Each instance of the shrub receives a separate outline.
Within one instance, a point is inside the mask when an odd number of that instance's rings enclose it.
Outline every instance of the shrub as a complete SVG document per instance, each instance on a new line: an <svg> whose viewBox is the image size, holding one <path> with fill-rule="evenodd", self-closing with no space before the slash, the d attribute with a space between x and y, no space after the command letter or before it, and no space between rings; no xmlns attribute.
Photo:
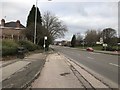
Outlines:
<svg viewBox="0 0 120 90"><path fill-rule="evenodd" d="M24 49L27 49L29 51L33 51L37 49L39 49L41 48L37 45L36 45L29 41L25 41L23 40L16 42L13 40L8 40L4 39L6 40L2 40L2 56L13 55L17 54L18 50L17 52L19 46L22 46L26 48Z"/></svg>
<svg viewBox="0 0 120 90"><path fill-rule="evenodd" d="M104 46L102 50L110 51L114 51L118 49L115 48L110 46L109 46L105 48Z"/></svg>
<svg viewBox="0 0 120 90"><path fill-rule="evenodd" d="M2 56L13 55L17 53L17 49L18 45L15 41L11 40L2 40Z"/></svg>
<svg viewBox="0 0 120 90"><path fill-rule="evenodd" d="M28 50L31 51L35 51L33 50L39 49L39 46L35 44L33 44L33 43L29 41L22 40L18 42L19 45L24 47Z"/></svg>

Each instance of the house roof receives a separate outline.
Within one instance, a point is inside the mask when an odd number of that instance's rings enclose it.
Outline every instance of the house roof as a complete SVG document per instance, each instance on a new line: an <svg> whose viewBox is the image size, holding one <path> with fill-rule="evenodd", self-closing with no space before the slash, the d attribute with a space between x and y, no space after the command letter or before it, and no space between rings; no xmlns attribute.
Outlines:
<svg viewBox="0 0 120 90"><path fill-rule="evenodd" d="M16 28L16 22L7 22L6 24L5 22L5 27L11 27ZM26 27L21 24L20 25L20 28L24 28Z"/></svg>

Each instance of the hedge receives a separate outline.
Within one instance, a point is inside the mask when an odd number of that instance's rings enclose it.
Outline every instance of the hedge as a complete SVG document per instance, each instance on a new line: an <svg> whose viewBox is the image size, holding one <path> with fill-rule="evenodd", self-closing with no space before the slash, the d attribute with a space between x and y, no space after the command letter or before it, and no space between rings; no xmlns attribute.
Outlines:
<svg viewBox="0 0 120 90"><path fill-rule="evenodd" d="M12 55L16 55L17 53L17 51L18 47L22 46L26 48L28 52L29 51L33 51L37 49L40 49L38 45L33 44L32 42L23 40L21 41L15 42L17 41L12 40L8 40L4 39L6 40L2 40L2 56Z"/></svg>
<svg viewBox="0 0 120 90"><path fill-rule="evenodd" d="M24 47L29 51L33 51L40 48L39 47L39 46L35 44L31 43L33 42L27 41L22 40L18 42L19 45Z"/></svg>
<svg viewBox="0 0 120 90"><path fill-rule="evenodd" d="M19 46L15 41L11 40L3 40L2 43L2 56L11 55L13 55L17 53L17 47Z"/></svg>

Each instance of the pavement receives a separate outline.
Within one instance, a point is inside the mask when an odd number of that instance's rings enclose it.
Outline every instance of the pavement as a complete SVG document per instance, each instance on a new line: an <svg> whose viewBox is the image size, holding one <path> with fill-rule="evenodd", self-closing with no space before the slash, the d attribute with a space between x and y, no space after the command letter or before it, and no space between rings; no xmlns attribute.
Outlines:
<svg viewBox="0 0 120 90"><path fill-rule="evenodd" d="M16 62L11 64L6 66L7 67L0 68L1 70L0 71L2 71L2 80L0 80L0 82L6 79L17 71L29 64L31 63L28 61L18 61Z"/></svg>
<svg viewBox="0 0 120 90"><path fill-rule="evenodd" d="M2 88L26 88L32 81L33 80L38 76L36 75L39 75L41 69L42 71L42 68L45 62L46 55L41 53L36 53L38 54L33 54L24 58L25 59L17 59L9 61L2 61L3 65L2 63L0 70L2 72L1 76L2 78L0 79L0 83L2 83Z"/></svg>
<svg viewBox="0 0 120 90"><path fill-rule="evenodd" d="M60 53L54 53L52 54L51 54L47 57L45 65L41 72L40 76L31 84L31 88L81 88L85 89L88 88L94 89L101 88L107 88L108 90L111 88L105 84L98 79L96 78L91 74L75 63L67 58L63 55Z"/></svg>

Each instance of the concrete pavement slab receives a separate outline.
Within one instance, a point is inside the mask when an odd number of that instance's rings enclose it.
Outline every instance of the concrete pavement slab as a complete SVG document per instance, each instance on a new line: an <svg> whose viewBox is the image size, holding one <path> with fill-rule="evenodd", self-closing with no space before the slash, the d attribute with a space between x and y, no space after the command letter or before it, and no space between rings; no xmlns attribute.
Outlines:
<svg viewBox="0 0 120 90"><path fill-rule="evenodd" d="M0 80L0 82L6 79L10 76L16 72L30 63L31 62L25 61L19 61L17 62L16 62L6 66L7 67L0 68L0 71L2 71L2 76L0 76L1 77L3 78Z"/></svg>
<svg viewBox="0 0 120 90"><path fill-rule="evenodd" d="M66 63L62 57L56 53L52 54L51 54L47 57L45 65L43 69L42 70L40 77L38 77L38 79L34 80L36 81L32 83L32 88L84 88L83 86L75 76L68 65Z"/></svg>
<svg viewBox="0 0 120 90"><path fill-rule="evenodd" d="M8 76L8 78L4 80L3 79L2 86L4 88L27 88L32 81L34 81L34 79L35 79L38 74L39 76L40 71L41 71L46 60L45 61L46 55L47 54L39 53L34 53L36 54L32 54L28 56L23 59L16 61L20 63L18 63L14 64L13 69L15 68L19 68L18 66L22 67L20 69L15 71L15 73L11 74L13 75ZM8 65L4 67L6 67L10 65L13 65L11 64ZM12 71L13 73L12 69L11 71L8 71L10 72ZM23 62L20 62L18 61L22 61Z"/></svg>

